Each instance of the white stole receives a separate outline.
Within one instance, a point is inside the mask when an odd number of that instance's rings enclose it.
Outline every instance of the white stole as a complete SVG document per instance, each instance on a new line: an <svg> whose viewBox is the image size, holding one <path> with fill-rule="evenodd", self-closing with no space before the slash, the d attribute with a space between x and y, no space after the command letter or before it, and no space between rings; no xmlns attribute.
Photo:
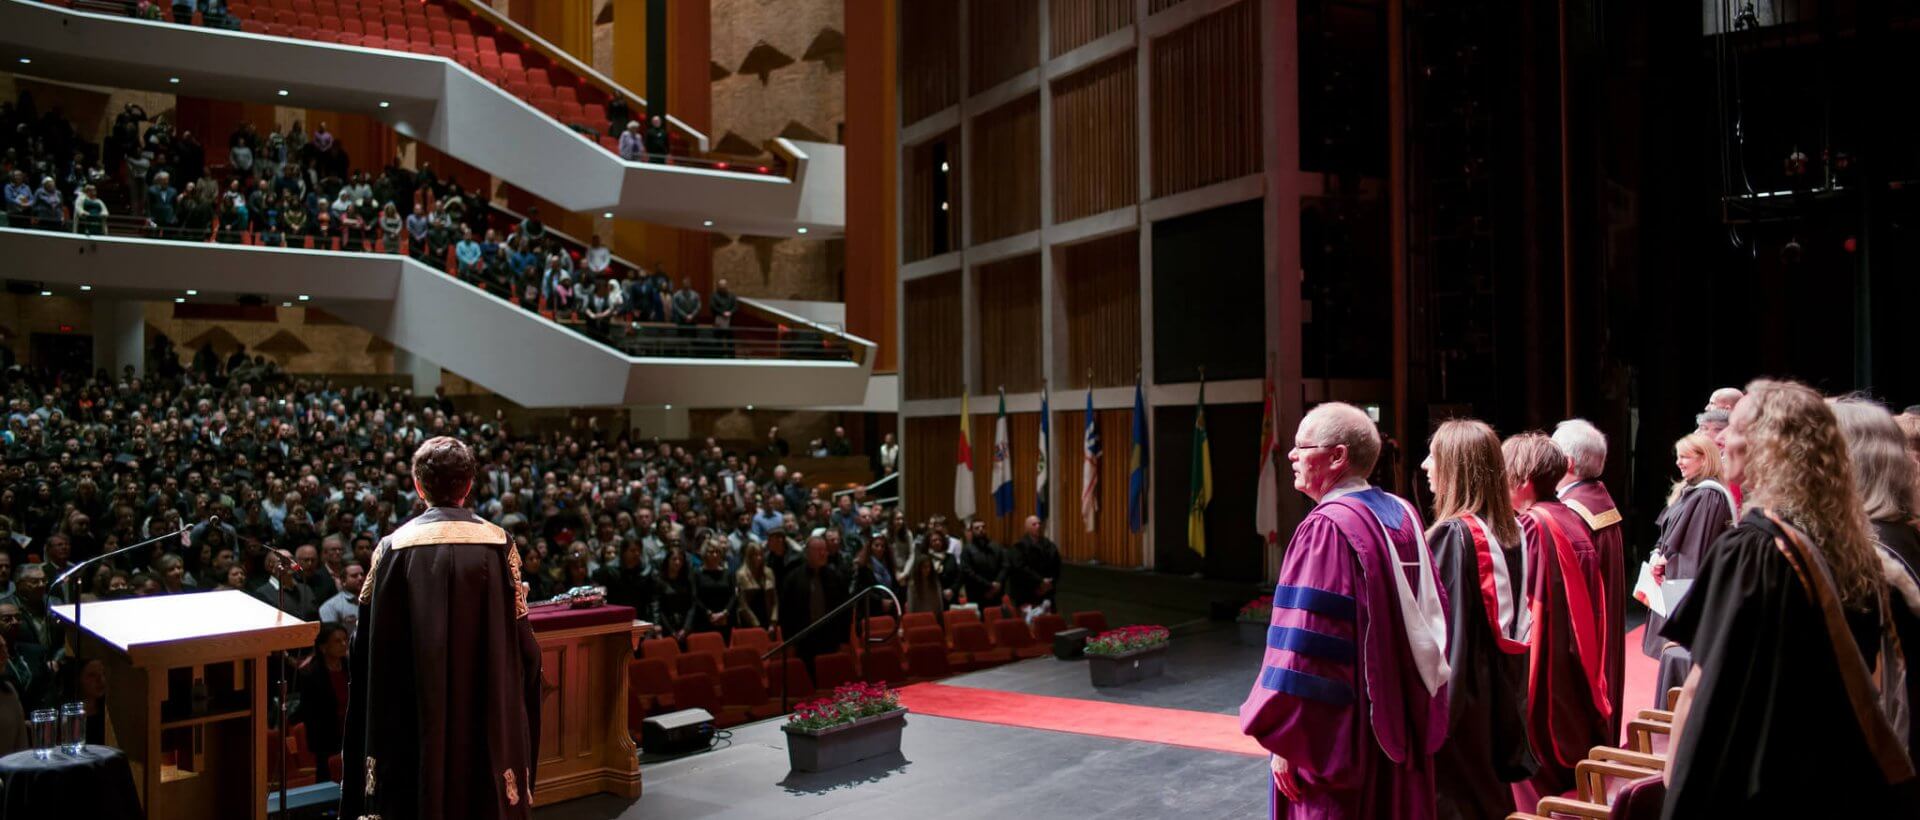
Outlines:
<svg viewBox="0 0 1920 820"><path fill-rule="evenodd" d="M1417 669L1429 694L1434 694L1450 679L1451 669L1447 659L1447 625L1445 611L1441 603L1426 541L1418 526L1413 527L1417 557L1412 563L1401 560L1390 530L1371 508L1367 508L1378 524L1394 559L1396 569L1391 573L1400 604L1399 608ZM1417 592L1410 586L1405 573L1405 567L1418 567L1419 585ZM1406 500L1388 494L1403 507L1411 522L1419 520Z"/></svg>

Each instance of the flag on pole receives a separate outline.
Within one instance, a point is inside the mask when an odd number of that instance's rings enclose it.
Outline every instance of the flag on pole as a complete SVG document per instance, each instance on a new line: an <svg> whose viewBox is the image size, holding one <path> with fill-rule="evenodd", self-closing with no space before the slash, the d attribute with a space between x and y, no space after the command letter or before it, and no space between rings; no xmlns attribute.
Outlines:
<svg viewBox="0 0 1920 820"><path fill-rule="evenodd" d="M1276 544L1279 537L1279 493L1277 467L1279 448L1277 410L1272 377L1270 372L1264 384L1264 403L1262 419L1262 438L1259 452L1260 464L1257 485L1256 529L1265 544Z"/></svg>
<svg viewBox="0 0 1920 820"><path fill-rule="evenodd" d="M1099 507L1098 493L1099 473L1102 457L1102 445L1091 393L1091 385L1087 389L1083 441L1083 457L1081 497L1081 510L1085 532L1095 532L1095 524Z"/></svg>
<svg viewBox="0 0 1920 820"><path fill-rule="evenodd" d="M1050 426L1050 413L1047 393L1043 387L1040 417L1039 442L1035 508L1037 517L1046 522L1049 516L1048 490L1049 478Z"/></svg>
<svg viewBox="0 0 1920 820"><path fill-rule="evenodd" d="M1212 496L1210 449L1207 438L1205 419L1204 394L1205 384L1203 375L1200 386L1193 439L1190 500L1188 522L1188 546L1203 557L1206 553L1205 512Z"/></svg>
<svg viewBox="0 0 1920 820"><path fill-rule="evenodd" d="M963 522L976 513L975 493L973 479L973 459L970 441L969 401L963 389L962 411L960 416L957 457L954 486L954 511L956 518Z"/></svg>
<svg viewBox="0 0 1920 820"><path fill-rule="evenodd" d="M999 405L995 426L991 480L993 500L996 516L1004 517L1012 512L1014 501L1008 432L1004 392L1003 388L999 395Z"/></svg>
<svg viewBox="0 0 1920 820"><path fill-rule="evenodd" d="M1136 394L1133 413L1128 496L1129 528L1135 532L1143 531L1148 519L1147 500L1149 459L1148 427L1142 386L1137 375L1136 382Z"/></svg>

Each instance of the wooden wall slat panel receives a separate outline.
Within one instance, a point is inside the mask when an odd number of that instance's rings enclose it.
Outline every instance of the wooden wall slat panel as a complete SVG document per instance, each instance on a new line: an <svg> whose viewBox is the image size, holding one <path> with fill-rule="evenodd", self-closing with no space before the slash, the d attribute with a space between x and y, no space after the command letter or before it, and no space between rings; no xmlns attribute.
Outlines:
<svg viewBox="0 0 1920 820"><path fill-rule="evenodd" d="M979 518L986 523L989 535L998 543L1009 544L1023 535L1025 518L1035 513L1039 424L1039 413L1008 413L1009 445L1014 492L1013 509L1007 516L996 516L992 493L992 471L997 399L989 398L973 403L971 419L974 437L976 499Z"/></svg>
<svg viewBox="0 0 1920 820"><path fill-rule="evenodd" d="M905 215L904 232L905 260L916 261L950 251L957 247L960 234L959 207L961 181L958 131L951 131L924 143L910 147L907 153L905 196L902 205ZM937 236L939 227L944 227L944 244ZM946 188L943 200L939 186L943 177ZM943 157L949 167L944 173L940 167ZM945 210L940 207L943 201L950 205Z"/></svg>
<svg viewBox="0 0 1920 820"><path fill-rule="evenodd" d="M1134 0L1052 0L1050 4L1049 55L1056 57L1134 23Z"/></svg>
<svg viewBox="0 0 1920 820"><path fill-rule="evenodd" d="M1083 441L1085 418L1084 410L1056 412L1054 431L1056 459L1053 465L1055 538L1066 560L1081 561L1097 560L1108 565L1130 567L1142 564L1142 536L1127 529L1127 483L1129 475L1129 447L1132 411L1128 407L1094 411L1104 451L1096 494L1098 503L1094 532L1086 533L1081 514L1081 484L1084 471ZM1069 403L1064 396L1055 396L1057 405Z"/></svg>
<svg viewBox="0 0 1920 820"><path fill-rule="evenodd" d="M902 359L905 397L909 399L955 398L962 392L963 372L963 318L960 274L956 272L906 282L904 348Z"/></svg>
<svg viewBox="0 0 1920 820"><path fill-rule="evenodd" d="M1066 388L1085 388L1088 384L1088 371L1092 371L1093 387L1115 387L1131 385L1141 364L1141 313L1139 279L1139 237L1135 231L1062 248L1056 269L1060 277L1059 297L1063 304L1068 333L1067 370L1060 382Z"/></svg>
<svg viewBox="0 0 1920 820"><path fill-rule="evenodd" d="M972 198L972 242L976 244L1038 229L1040 225L1040 127L1038 94L1031 94L976 117L972 139L970 182L975 186Z"/></svg>
<svg viewBox="0 0 1920 820"><path fill-rule="evenodd" d="M968 13L969 55L967 95L977 94L1026 71L1037 67L1040 5L1032 0L972 0Z"/></svg>
<svg viewBox="0 0 1920 820"><path fill-rule="evenodd" d="M1156 14L1178 5L1186 0L1150 0L1149 7L1149 14Z"/></svg>
<svg viewBox="0 0 1920 820"><path fill-rule="evenodd" d="M977 269L977 310L980 350L980 379L974 393L983 393L1002 387L1011 393L1038 391L1042 382L1040 257L1036 253L984 265Z"/></svg>
<svg viewBox="0 0 1920 820"><path fill-rule="evenodd" d="M955 462L959 424L957 416L941 417L917 417L904 419L903 451L906 455L906 479L904 506L910 521L917 527L934 515L952 517ZM957 536L964 535L958 531L951 533Z"/></svg>
<svg viewBox="0 0 1920 820"><path fill-rule="evenodd" d="M910 124L958 103L960 99L959 0L914 0L899 4L900 31L898 81L900 86L902 123Z"/></svg>
<svg viewBox="0 0 1920 820"><path fill-rule="evenodd" d="M1053 85L1053 115L1054 221L1058 223L1131 205L1138 201L1138 133L1137 129L1136 54L1130 51L1068 76Z"/></svg>
<svg viewBox="0 0 1920 820"><path fill-rule="evenodd" d="M1161 197L1258 172L1262 166L1260 102L1259 2L1243 0L1154 41L1151 71L1151 100L1153 128L1152 197Z"/></svg>

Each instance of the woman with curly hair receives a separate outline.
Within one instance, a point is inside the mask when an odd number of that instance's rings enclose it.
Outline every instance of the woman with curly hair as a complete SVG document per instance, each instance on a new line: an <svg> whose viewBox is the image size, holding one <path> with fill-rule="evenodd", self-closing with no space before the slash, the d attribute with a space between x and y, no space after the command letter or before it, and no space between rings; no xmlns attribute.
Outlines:
<svg viewBox="0 0 1920 820"><path fill-rule="evenodd" d="M1882 642L1886 605L1868 517L1856 491L1852 460L1833 411L1816 391L1794 382L1759 380L1751 383L1722 434L1725 479L1745 489L1745 516L1710 546L1691 590L1671 614L1662 635L1689 650L1695 662L1675 711L1664 818L1719 816L1809 817L1846 805L1849 813L1875 817L1915 816L1908 791L1914 772L1905 747L1880 709L1872 675Z"/></svg>

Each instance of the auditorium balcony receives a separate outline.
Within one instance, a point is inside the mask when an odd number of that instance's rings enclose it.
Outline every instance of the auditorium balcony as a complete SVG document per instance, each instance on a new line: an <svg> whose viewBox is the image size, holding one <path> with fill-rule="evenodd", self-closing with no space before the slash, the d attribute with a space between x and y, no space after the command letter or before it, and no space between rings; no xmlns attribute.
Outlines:
<svg viewBox="0 0 1920 820"><path fill-rule="evenodd" d="M620 317L596 324L585 312L551 304L544 295L529 300L456 277L451 259L415 260L404 244L388 253L341 249L338 238L290 240L285 248L268 246L250 232L218 232L195 241L159 234L144 218L117 216L104 219L104 233L75 233L72 225L0 228L0 257L5 257L8 288L71 297L307 307L322 310L528 408L645 405L811 407L859 405L866 396L873 361L874 343L759 300L742 298L731 327L640 322ZM615 276L632 267L616 259Z"/></svg>
<svg viewBox="0 0 1920 820"><path fill-rule="evenodd" d="M353 0L263 0L229 3L226 15L192 25L136 18L124 0L0 0L0 63L21 74L62 81L246 102L360 113L568 211L734 234L836 237L845 227L844 149L838 145L777 138L766 144L772 161L712 154L707 136L666 115L670 150L656 161L623 161L610 134L608 109L619 99L634 120L647 120L646 101L480 3Z"/></svg>

